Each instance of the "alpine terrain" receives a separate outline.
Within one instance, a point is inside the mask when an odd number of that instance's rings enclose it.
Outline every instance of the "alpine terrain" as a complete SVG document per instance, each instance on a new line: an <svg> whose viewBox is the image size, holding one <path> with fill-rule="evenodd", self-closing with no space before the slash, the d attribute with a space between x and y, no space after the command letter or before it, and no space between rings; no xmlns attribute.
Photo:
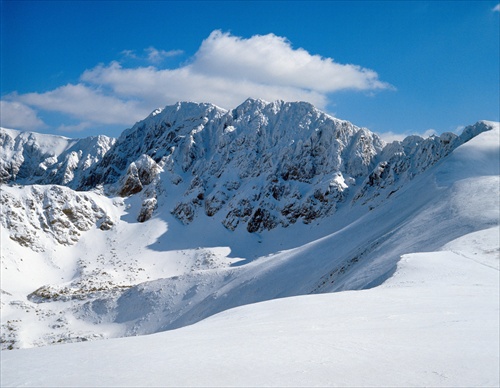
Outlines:
<svg viewBox="0 0 500 388"><path fill-rule="evenodd" d="M269 102L249 99L230 112L208 103L182 102L156 110L115 139L104 136L76 139L0 128L1 236L1 386L310 386L499 386L499 372L500 123L480 121L465 128L460 135L449 133L425 138L414 136L387 144L375 133L329 115L304 102Z"/></svg>

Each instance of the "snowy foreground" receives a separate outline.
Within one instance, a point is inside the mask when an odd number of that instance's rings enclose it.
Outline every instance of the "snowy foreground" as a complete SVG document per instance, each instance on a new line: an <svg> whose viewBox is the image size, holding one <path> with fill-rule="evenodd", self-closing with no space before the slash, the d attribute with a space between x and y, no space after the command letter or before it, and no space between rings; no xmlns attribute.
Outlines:
<svg viewBox="0 0 500 388"><path fill-rule="evenodd" d="M499 228L493 228L469 234L450 243L438 252L409 254L402 258L394 275L380 286L366 290L286 298L239 307L219 314L188 327L152 335L2 352L2 386L455 386L499 386Z"/></svg>

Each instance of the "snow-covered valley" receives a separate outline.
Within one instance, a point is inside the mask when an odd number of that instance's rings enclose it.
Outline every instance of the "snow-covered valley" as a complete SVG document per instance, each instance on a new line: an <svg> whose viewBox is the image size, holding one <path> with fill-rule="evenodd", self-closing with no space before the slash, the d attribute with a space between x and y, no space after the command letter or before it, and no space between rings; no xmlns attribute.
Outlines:
<svg viewBox="0 0 500 388"><path fill-rule="evenodd" d="M425 139L414 137L387 145L370 132L321 113L307 104L249 100L230 113L208 104L177 105L158 111L126 132L117 140L77 141L51 139L59 148L53 154L31 142L29 154L14 146L16 131L3 132L3 167L1 241L2 386L24 385L35 386L313 386L499 386L499 314L500 124L483 121L465 129L462 135L445 134ZM93 144L77 151L75 144ZM23 172L17 181L14 172Z"/></svg>

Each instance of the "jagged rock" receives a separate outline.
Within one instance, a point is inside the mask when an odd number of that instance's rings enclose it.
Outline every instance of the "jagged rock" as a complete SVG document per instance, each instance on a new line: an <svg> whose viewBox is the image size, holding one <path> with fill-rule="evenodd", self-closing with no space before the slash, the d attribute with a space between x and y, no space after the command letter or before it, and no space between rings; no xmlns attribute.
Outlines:
<svg viewBox="0 0 500 388"><path fill-rule="evenodd" d="M247 225L247 230L251 233L261 231L265 229L270 230L276 227L277 225L276 217L268 210L265 208L258 208L254 213L251 218Z"/></svg>
<svg viewBox="0 0 500 388"><path fill-rule="evenodd" d="M98 144L91 153L80 148L81 142L59 137L50 138L59 146L57 152L48 150L41 135L2 130L0 140L9 157L0 159L0 178L4 180L56 182L85 191L104 185L105 191L125 197L143 192L143 205L137 217L142 222L150 218L158 204L157 199L168 194L174 184L176 195L182 192L170 213L187 225L201 212L205 216L218 218L227 229L243 227L252 232L300 222L309 223L316 219L331 216L348 197L372 207L399 190L403 185L447 155L459 145L488 128L487 124L479 123L466 129L460 137L450 133L425 139L415 136L386 145L376 134L325 114L306 102L271 102L249 99L235 109L227 111L210 104L184 102L156 110L149 116L125 131L117 141L101 138L88 138L89 144ZM27 164L23 155L27 155L42 167Z"/></svg>
<svg viewBox="0 0 500 388"><path fill-rule="evenodd" d="M105 216L100 219L97 224L99 228L100 229L104 231L110 230L114 225L114 223L109 216Z"/></svg>
<svg viewBox="0 0 500 388"><path fill-rule="evenodd" d="M172 214L183 223L186 224L190 223L194 219L195 213L195 209L193 204L191 203L187 203L179 202L172 211Z"/></svg>
<svg viewBox="0 0 500 388"><path fill-rule="evenodd" d="M141 209L139 215L137 219L138 222L144 222L150 219L157 205L157 201L156 198L147 198L142 202Z"/></svg>
<svg viewBox="0 0 500 388"><path fill-rule="evenodd" d="M235 230L238 225L240 221L246 222L252 214L253 210L251 203L248 199L240 199L236 205L231 209L223 220L222 223L227 229L231 230Z"/></svg>
<svg viewBox="0 0 500 388"><path fill-rule="evenodd" d="M210 217L214 216L222 207L226 202L228 198L228 196L225 192L221 191L218 191L205 200L205 214Z"/></svg>
<svg viewBox="0 0 500 388"><path fill-rule="evenodd" d="M376 166L364 180L359 190L353 198L353 202L362 200L364 204L372 202L371 206L375 206L374 199L380 201L390 196L396 192L407 182L422 173L448 155L456 148L472 138L472 133L476 134L488 129L488 125L481 122L466 128L460 136L450 133L445 133L440 136L432 136L425 139L419 136L409 136L402 141L388 144L377 158L380 162Z"/></svg>
<svg viewBox="0 0 500 388"><path fill-rule="evenodd" d="M121 187L118 191L120 196L124 197L138 193L142 191L143 187L153 182L153 181L161 170L157 163L153 159L147 155L142 155L139 159L129 165L126 174L122 179Z"/></svg>
<svg viewBox="0 0 500 388"><path fill-rule="evenodd" d="M65 245L71 245L77 242L83 232L98 224L102 230L108 230L113 224L111 218L105 212L92 198L89 194L76 192L66 187L53 185L43 186L30 186L29 191L14 187L3 187L0 196L0 203L4 209L1 221L3 226L9 231L10 237L21 245L28 247L36 251L43 251L44 247L39 238L43 234L47 234L60 244Z"/></svg>
<svg viewBox="0 0 500 388"><path fill-rule="evenodd" d="M21 132L8 129L0 128L0 147L2 151L0 155L0 183L39 184L56 184L76 188L84 174L88 169L100 161L116 140L105 136L97 136L81 139L71 139L59 136L41 134L30 132Z"/></svg>
<svg viewBox="0 0 500 388"><path fill-rule="evenodd" d="M131 163L128 168L127 172L123 179L123 182L119 191L119 195L123 197L138 193L143 190L143 186L140 180L138 170L135 163Z"/></svg>

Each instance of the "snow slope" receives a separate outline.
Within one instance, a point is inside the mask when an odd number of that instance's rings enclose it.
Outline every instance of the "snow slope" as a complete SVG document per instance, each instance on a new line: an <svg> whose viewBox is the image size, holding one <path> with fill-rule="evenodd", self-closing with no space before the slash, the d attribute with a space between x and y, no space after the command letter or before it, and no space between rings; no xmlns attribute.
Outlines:
<svg viewBox="0 0 500 388"><path fill-rule="evenodd" d="M188 325L227 309L246 304L290 296L373 287L390 277L401 255L414 252L436 250L460 236L497 225L499 221L499 130L497 125L467 142L394 193L377 197L379 204L371 210L359 201L338 209L335 217L326 218L316 224L294 224L285 229L277 228L262 234L241 230L229 231L212 217L195 218L189 226L179 223L171 213L159 212L145 223L137 223L135 214L142 205L140 196L108 198L96 192L87 192L85 203L94 203L96 219L106 219L114 226L109 230L100 230L98 222L69 242L74 245L61 245L52 238L62 230L44 234L39 253L14 241L8 228L2 227L2 345L4 349L153 333ZM47 209L51 211L47 220L72 221L66 217L72 213L83 214L76 197L72 200L56 197L50 208L39 208L34 220L46 217ZM34 189L27 187L5 187L3 194L22 197ZM171 189L159 205L167 209L179 198ZM70 189L52 191L49 185L44 191L70 194ZM18 206L15 215L21 222L23 207ZM32 225L24 230L41 233Z"/></svg>
<svg viewBox="0 0 500 388"><path fill-rule="evenodd" d="M447 244L442 251L403 255L393 276L380 286L366 290L293 297L244 306L221 313L196 324L181 329L145 336L13 351L2 353L2 386L304 386L499 386L499 281L498 266L499 228L493 227L466 235Z"/></svg>

